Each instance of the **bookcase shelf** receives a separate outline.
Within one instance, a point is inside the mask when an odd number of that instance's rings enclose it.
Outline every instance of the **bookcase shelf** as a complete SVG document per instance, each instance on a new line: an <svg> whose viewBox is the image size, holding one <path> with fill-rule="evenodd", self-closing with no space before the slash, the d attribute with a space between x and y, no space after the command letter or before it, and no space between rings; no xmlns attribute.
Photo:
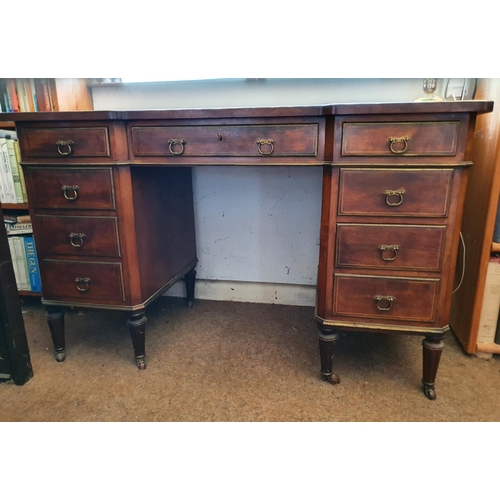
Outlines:
<svg viewBox="0 0 500 500"><path fill-rule="evenodd" d="M28 203L5 203L1 205L4 210L13 211L17 210L20 211L28 211L29 207Z"/></svg>
<svg viewBox="0 0 500 500"><path fill-rule="evenodd" d="M88 84L89 80L80 78L62 78L30 79L0 78L0 96L3 108L4 98L3 92L8 86L8 82L19 80L21 89L24 82L25 89L31 84L31 88L38 89L46 91L45 95L39 99L38 94L35 92L37 103L40 111L52 111L60 111L93 110L93 105L91 89ZM29 214L29 203L2 203L0 206L3 213L20 214ZM0 129L12 130L15 131L15 122L10 120L2 120L2 114L0 111ZM42 297L42 292L34 292L27 290L17 290L20 296ZM16 111L20 114L25 111L35 111L34 109L25 109ZM33 107L33 100L31 100L31 108ZM25 103L25 105L29 102L29 98Z"/></svg>

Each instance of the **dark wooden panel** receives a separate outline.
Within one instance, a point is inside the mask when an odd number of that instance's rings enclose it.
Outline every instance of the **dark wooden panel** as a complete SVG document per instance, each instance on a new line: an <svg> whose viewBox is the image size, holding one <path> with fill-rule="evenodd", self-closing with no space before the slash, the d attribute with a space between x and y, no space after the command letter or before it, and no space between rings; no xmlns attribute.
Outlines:
<svg viewBox="0 0 500 500"><path fill-rule="evenodd" d="M313 124L249 125L163 126L132 126L132 156L143 156L222 157L229 156L262 157L307 156L314 157L318 155L318 123ZM273 143L265 143L259 144L259 141L269 141Z"/></svg>
<svg viewBox="0 0 500 500"><path fill-rule="evenodd" d="M69 159L74 158L97 157L111 157L110 149L108 127L65 127L39 128L19 127L19 138L23 160L52 157ZM61 141L71 144L57 144Z"/></svg>
<svg viewBox="0 0 500 500"><path fill-rule="evenodd" d="M420 280L416 279L347 275L335 274L334 282L333 313L337 315L365 318L431 322L435 320L439 286L439 280L424 279ZM392 302L382 298L376 301L376 297L394 297ZM377 303L381 308L390 307L390 310L379 310Z"/></svg>
<svg viewBox="0 0 500 500"><path fill-rule="evenodd" d="M443 217L447 215L449 206L453 173L453 169L424 169L346 168L341 169L340 184L339 214L343 215ZM388 191L400 191L402 195L387 195ZM401 196L403 201L397 206L389 206L388 202L394 204L401 202Z"/></svg>
<svg viewBox="0 0 500 500"><path fill-rule="evenodd" d="M446 226L423 226L372 224L337 224L336 265L340 267L392 269L397 270L436 271L441 270L446 230Z"/></svg>
<svg viewBox="0 0 500 500"><path fill-rule="evenodd" d="M115 203L112 173L111 168L83 168L27 167L27 180L30 185L30 206L36 209L42 208L55 209L115 209ZM70 188L65 190L68 197L75 197L73 187L78 186L76 199L69 200L64 197L65 185Z"/></svg>
<svg viewBox="0 0 500 500"><path fill-rule="evenodd" d="M194 215L191 173L191 168L176 168L160 169L153 167L140 167L132 170L132 178L135 224L137 239L137 251L140 270L143 299L147 299L196 259Z"/></svg>
<svg viewBox="0 0 500 500"><path fill-rule="evenodd" d="M374 157L385 156L455 156L458 150L459 140L460 121L442 122L397 122L375 123L344 123L342 139L342 156L370 156Z"/></svg>
<svg viewBox="0 0 500 500"><path fill-rule="evenodd" d="M42 256L49 254L60 255L107 257L120 257L120 252L117 221L117 217L60 216L44 215L36 215L34 222L37 226L37 245L38 253Z"/></svg>
<svg viewBox="0 0 500 500"><path fill-rule="evenodd" d="M121 263L103 263L87 261L69 261L44 259L41 267L43 294L44 298L50 300L65 300L79 302L101 303L124 301L124 289ZM76 283L78 279L82 280L89 279L88 285L83 281ZM85 290L79 292L77 286Z"/></svg>

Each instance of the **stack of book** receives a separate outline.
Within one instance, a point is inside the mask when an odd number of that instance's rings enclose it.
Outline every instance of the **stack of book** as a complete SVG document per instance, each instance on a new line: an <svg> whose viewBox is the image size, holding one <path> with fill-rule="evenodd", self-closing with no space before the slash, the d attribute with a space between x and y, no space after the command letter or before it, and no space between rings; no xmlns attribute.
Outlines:
<svg viewBox="0 0 500 500"><path fill-rule="evenodd" d="M0 112L24 112L55 111L53 91L50 84L50 79L42 78L7 78L0 81Z"/></svg>
<svg viewBox="0 0 500 500"><path fill-rule="evenodd" d="M41 282L38 261L34 239L32 235L19 235L15 236L9 236L8 240L10 249L11 255L17 287L19 291L41 292Z"/></svg>
<svg viewBox="0 0 500 500"><path fill-rule="evenodd" d="M4 223L6 228L11 256L18 290L34 292L41 292L41 284L37 254L33 236L31 220L29 215L18 215L4 214Z"/></svg>
<svg viewBox="0 0 500 500"><path fill-rule="evenodd" d="M18 141L15 132L10 131L0 130L0 202L4 204L9 203L14 204L27 203L27 197L26 186L23 172L20 163L20 155Z"/></svg>

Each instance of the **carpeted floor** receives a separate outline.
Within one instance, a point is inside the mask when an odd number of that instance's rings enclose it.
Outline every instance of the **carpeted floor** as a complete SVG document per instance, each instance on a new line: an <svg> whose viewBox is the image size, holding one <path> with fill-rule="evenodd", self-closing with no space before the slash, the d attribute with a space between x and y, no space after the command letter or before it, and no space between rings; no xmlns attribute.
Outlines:
<svg viewBox="0 0 500 500"><path fill-rule="evenodd" d="M66 310L67 360L61 364L55 361L43 306L36 300L25 302L23 312L35 377L22 387L7 383L0 385L0 422L53 422L76 421L123 422L127 421L202 422L262 421L275 422L327 421L414 422L470 421L479 422L500 420L500 356L486 360L465 354L453 335L447 337L436 384L437 400L433 402L426 399L421 390L421 337L376 334L343 334L338 343L335 367L342 381L339 386L333 386L321 380L317 334L312 308L231 302L199 301L189 310L182 299L162 297L147 309L146 346L148 367L143 372L136 369L124 312L81 310Z"/></svg>

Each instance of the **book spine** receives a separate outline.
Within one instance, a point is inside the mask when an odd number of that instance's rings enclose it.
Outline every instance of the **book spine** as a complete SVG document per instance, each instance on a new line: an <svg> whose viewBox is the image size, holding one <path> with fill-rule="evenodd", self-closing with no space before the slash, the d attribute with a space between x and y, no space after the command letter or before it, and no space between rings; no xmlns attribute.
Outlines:
<svg viewBox="0 0 500 500"><path fill-rule="evenodd" d="M11 170L14 184L14 190L17 203L23 203L23 196L20 179L19 172L19 167L16 156L15 152L14 141L13 139L6 139Z"/></svg>
<svg viewBox="0 0 500 500"><path fill-rule="evenodd" d="M19 174L20 181L23 200L23 203L28 203L26 184L23 169L21 165L20 166L21 156L18 141L14 141L14 145Z"/></svg>
<svg viewBox="0 0 500 500"><path fill-rule="evenodd" d="M6 108L8 112L13 112L12 105L12 104L9 91L7 86L7 82L5 82L4 94L3 96Z"/></svg>
<svg viewBox="0 0 500 500"><path fill-rule="evenodd" d="M15 251L19 269L20 283L19 290L30 290L29 280L28 273L28 269L25 252L24 246L23 237L17 236L10 237L14 240Z"/></svg>
<svg viewBox="0 0 500 500"><path fill-rule="evenodd" d="M7 229L7 233L8 235L19 234L32 234L33 230L32 225L31 223L17 223L13 224L9 224Z"/></svg>
<svg viewBox="0 0 500 500"><path fill-rule="evenodd" d="M492 256L489 260L481 311L478 331L477 342L493 343L495 337L497 322L499 317L500 301L500 258Z"/></svg>
<svg viewBox="0 0 500 500"><path fill-rule="evenodd" d="M9 248L15 277L17 289L19 290L20 288L20 283L19 268L17 260L16 251L15 251L13 238L8 238Z"/></svg>
<svg viewBox="0 0 500 500"><path fill-rule="evenodd" d="M8 155L7 143L5 138L0 138L0 152L2 167L2 180L4 188L6 203L16 203L16 200L14 188L14 183L11 172L10 161Z"/></svg>
<svg viewBox="0 0 500 500"><path fill-rule="evenodd" d="M8 78L7 83L8 90L12 105L12 111L15 112L20 112L20 110L19 97L18 97L16 84L14 79L9 79Z"/></svg>
<svg viewBox="0 0 500 500"><path fill-rule="evenodd" d="M16 78L15 81L20 110L22 112L30 111L29 110L26 105L27 103L27 99L25 94L25 90L23 80L20 78Z"/></svg>
<svg viewBox="0 0 500 500"><path fill-rule="evenodd" d="M37 98L38 108L39 111L52 111L50 103L49 91L48 90L47 80L43 78L41 79L35 79L35 89Z"/></svg>
<svg viewBox="0 0 500 500"><path fill-rule="evenodd" d="M26 258L27 263L30 286L31 291L36 292L41 292L41 282L39 270L38 261L35 244L34 238L32 236L24 237L24 242Z"/></svg>
<svg viewBox="0 0 500 500"><path fill-rule="evenodd" d="M30 78L29 81L30 88L33 101L34 111L37 112L39 111L38 106L38 104L36 94L36 90L34 82L34 78Z"/></svg>
<svg viewBox="0 0 500 500"><path fill-rule="evenodd" d="M24 90L26 97L27 110L31 112L35 111L32 92L31 91L31 87L29 79L23 79L23 84Z"/></svg>

